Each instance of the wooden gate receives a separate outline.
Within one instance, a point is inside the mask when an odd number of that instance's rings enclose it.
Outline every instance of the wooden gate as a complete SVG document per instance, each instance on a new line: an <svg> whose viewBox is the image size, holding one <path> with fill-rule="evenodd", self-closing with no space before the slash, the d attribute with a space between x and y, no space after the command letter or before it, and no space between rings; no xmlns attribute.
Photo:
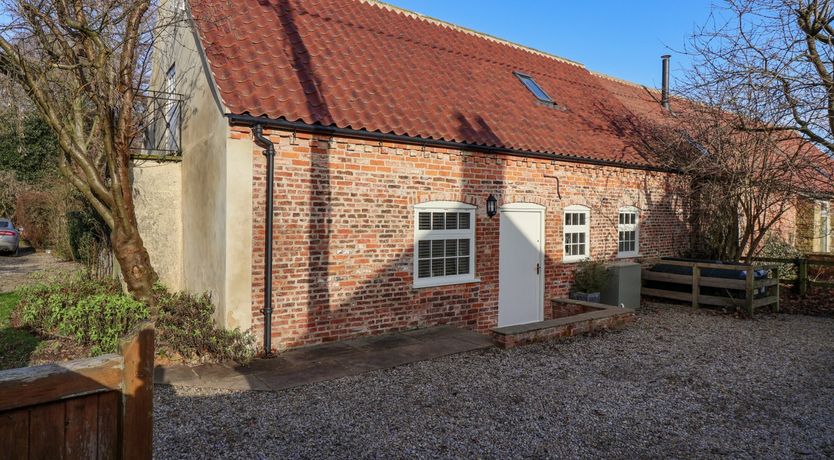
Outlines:
<svg viewBox="0 0 834 460"><path fill-rule="evenodd" d="M151 323L144 323L135 332L121 340L120 353L63 363L0 371L0 457L18 459L150 459L152 452L152 384L154 345L154 331Z"/></svg>

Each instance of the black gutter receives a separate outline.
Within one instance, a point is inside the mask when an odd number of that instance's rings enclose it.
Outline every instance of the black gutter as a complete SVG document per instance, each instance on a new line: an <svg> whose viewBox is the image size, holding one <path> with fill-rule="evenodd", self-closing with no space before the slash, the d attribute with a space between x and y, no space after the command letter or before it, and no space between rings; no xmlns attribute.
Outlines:
<svg viewBox="0 0 834 460"><path fill-rule="evenodd" d="M446 148L475 151L487 153L512 155L519 157L552 160L575 163L616 167L620 168L673 173L678 173L674 169L606 160L591 159L559 154L554 154L480 145L449 141L429 139L403 135L391 134L331 126L313 125L301 122L291 122L286 120L246 115L226 114L232 124L276 128L313 134L330 135L369 140Z"/></svg>
<svg viewBox="0 0 834 460"><path fill-rule="evenodd" d="M272 310L272 274L273 252L273 222L274 200L273 194L274 180L274 170L275 146L268 138L263 136L263 125L255 124L252 129L256 145L264 148L264 154L267 158L266 191L266 231L264 247L264 305L262 311L264 318L264 358L272 355L271 342Z"/></svg>

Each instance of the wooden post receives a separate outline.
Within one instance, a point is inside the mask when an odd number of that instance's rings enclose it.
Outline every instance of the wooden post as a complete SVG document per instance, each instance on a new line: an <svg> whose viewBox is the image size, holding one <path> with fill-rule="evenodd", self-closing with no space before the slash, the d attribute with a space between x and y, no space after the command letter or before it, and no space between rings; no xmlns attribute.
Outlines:
<svg viewBox="0 0 834 460"><path fill-rule="evenodd" d="M801 296L806 296L808 287L808 259L804 257L797 259L798 272L797 279L798 289Z"/></svg>
<svg viewBox="0 0 834 460"><path fill-rule="evenodd" d="M780 312L780 285L779 281L780 279L779 266L777 265L772 267L772 277L777 281L775 286L776 307L775 308L776 312Z"/></svg>
<svg viewBox="0 0 834 460"><path fill-rule="evenodd" d="M695 263L692 268L692 308L699 308L700 284L700 267Z"/></svg>
<svg viewBox="0 0 834 460"><path fill-rule="evenodd" d="M755 272L755 268L751 266L746 272L746 298L745 296L746 304L746 310L749 317L753 318L754 308L754 292Z"/></svg>
<svg viewBox="0 0 834 460"><path fill-rule="evenodd" d="M121 413L122 439L122 458L143 459L151 459L152 455L153 370L154 354L154 332L153 323L145 322L138 326L135 332L120 342L121 353L124 358Z"/></svg>

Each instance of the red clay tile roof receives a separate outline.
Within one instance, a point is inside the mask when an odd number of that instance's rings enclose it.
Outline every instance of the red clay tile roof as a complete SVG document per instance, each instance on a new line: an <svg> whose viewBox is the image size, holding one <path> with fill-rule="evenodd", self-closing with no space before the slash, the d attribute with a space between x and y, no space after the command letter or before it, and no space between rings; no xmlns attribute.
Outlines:
<svg viewBox="0 0 834 460"><path fill-rule="evenodd" d="M602 80L577 64L377 4L356 0L191 0L192 11L213 74L226 107L232 113L425 138L641 165L650 163L633 150L609 120L629 113L620 100L604 88ZM541 104L513 74L513 70L529 74L558 103L558 108Z"/></svg>
<svg viewBox="0 0 834 460"><path fill-rule="evenodd" d="M804 193L812 193L829 194L834 193L834 158L826 154L812 143L808 142L797 133L786 132L781 135L781 140L777 143L783 153L795 161L797 157L803 157L808 167L797 169L791 179L796 182L796 191ZM660 103L661 97L660 91L637 84L621 80L608 76L595 73L604 88L620 100L627 109L634 115L638 123L642 120L657 124L670 124L674 122L663 109ZM670 101L671 111L681 113L691 109L694 102L676 97L672 97Z"/></svg>
<svg viewBox="0 0 834 460"><path fill-rule="evenodd" d="M661 102L661 95L659 90L634 83L621 80L605 75L593 73L599 79L600 85L613 95L631 112L656 122L665 122L668 118L667 113L662 109ZM682 101L678 100L674 100L671 105L676 106ZM673 110L681 108L673 106Z"/></svg>

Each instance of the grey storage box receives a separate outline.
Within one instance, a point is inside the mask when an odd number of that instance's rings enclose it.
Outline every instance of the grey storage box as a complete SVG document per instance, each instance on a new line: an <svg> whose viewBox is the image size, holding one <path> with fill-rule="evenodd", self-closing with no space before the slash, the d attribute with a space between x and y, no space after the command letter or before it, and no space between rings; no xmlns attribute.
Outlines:
<svg viewBox="0 0 834 460"><path fill-rule="evenodd" d="M601 303L614 306L622 306L630 308L638 308L640 304L641 280L641 265L633 262L616 262L606 266L609 275L608 282L606 286L601 293Z"/></svg>

